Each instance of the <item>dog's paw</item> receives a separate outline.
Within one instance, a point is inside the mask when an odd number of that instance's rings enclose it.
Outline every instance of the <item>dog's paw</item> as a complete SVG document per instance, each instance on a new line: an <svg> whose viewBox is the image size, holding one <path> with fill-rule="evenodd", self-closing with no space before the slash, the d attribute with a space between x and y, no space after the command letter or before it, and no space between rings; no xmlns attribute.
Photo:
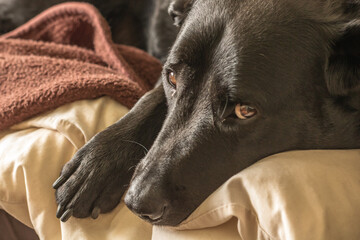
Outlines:
<svg viewBox="0 0 360 240"><path fill-rule="evenodd" d="M129 161L136 156L130 156L134 151L133 147L127 143L107 137L105 133L97 136L76 153L72 160L67 163L62 170L60 177L54 182L53 186L56 190L56 200L58 204L58 208L56 216L65 222L72 216L79 218L85 218L90 216L95 219L102 213L109 212L117 206L127 188L134 170L135 169L134 162Z"/></svg>

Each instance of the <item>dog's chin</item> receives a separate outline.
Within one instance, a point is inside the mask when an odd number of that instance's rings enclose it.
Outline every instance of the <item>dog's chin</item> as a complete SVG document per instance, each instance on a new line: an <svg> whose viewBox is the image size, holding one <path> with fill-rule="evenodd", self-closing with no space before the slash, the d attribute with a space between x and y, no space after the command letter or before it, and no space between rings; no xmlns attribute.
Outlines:
<svg viewBox="0 0 360 240"><path fill-rule="evenodd" d="M168 218L165 216L159 219L154 220L142 218L143 219L153 225L160 226L165 226L174 227L179 225L182 221L186 219L186 217L182 217L177 219L175 218L168 217L170 218Z"/></svg>

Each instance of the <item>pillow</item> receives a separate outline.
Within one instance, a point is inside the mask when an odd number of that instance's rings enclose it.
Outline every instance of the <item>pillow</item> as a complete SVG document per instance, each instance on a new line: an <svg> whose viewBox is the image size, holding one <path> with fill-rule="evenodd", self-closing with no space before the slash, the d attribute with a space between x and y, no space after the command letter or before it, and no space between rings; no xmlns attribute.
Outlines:
<svg viewBox="0 0 360 240"><path fill-rule="evenodd" d="M236 175L229 180L215 192L186 220L179 226L175 228L153 227L153 239L161 240L170 239L174 240L193 239L244 239L248 240L257 239L328 239L360 239L360 150L319 150L317 151L294 151L271 156L255 164ZM232 234L236 233L237 237L229 236L229 232L225 232L224 225L232 225ZM216 232L218 238L212 238Z"/></svg>

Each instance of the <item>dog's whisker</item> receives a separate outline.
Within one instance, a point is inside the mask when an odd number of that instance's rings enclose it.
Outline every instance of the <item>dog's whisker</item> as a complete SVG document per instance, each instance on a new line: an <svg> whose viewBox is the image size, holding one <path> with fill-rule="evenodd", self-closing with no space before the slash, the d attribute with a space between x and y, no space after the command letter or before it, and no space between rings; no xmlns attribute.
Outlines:
<svg viewBox="0 0 360 240"><path fill-rule="evenodd" d="M150 151L143 145L135 141L127 140L119 140L121 141L130 142L128 143L133 143L141 147L145 150L145 155Z"/></svg>
<svg viewBox="0 0 360 240"><path fill-rule="evenodd" d="M130 171L135 168L136 168L136 165L132 166L127 170Z"/></svg>
<svg viewBox="0 0 360 240"><path fill-rule="evenodd" d="M220 117L220 119L222 119L225 113L228 103L228 96L226 96L226 102L224 108ZM225 120L224 118L223 121Z"/></svg>

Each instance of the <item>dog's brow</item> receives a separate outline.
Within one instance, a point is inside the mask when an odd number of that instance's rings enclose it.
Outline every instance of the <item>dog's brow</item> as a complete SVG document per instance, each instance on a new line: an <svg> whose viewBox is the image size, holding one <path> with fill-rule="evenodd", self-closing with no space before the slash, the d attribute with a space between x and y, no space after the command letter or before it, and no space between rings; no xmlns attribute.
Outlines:
<svg viewBox="0 0 360 240"><path fill-rule="evenodd" d="M170 62L166 63L164 67L167 68L174 69L175 71L177 67L183 63L180 61L168 61Z"/></svg>

